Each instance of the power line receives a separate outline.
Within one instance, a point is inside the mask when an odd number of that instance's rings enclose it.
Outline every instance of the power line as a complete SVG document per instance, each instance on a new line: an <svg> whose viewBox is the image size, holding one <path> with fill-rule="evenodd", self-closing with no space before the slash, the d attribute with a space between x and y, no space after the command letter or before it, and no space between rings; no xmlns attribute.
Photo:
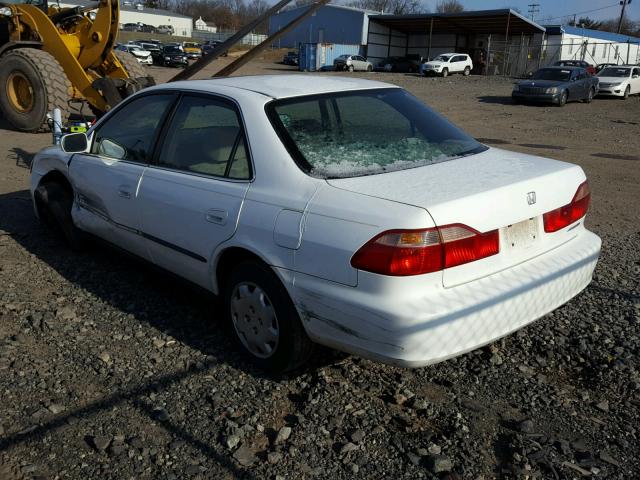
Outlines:
<svg viewBox="0 0 640 480"><path fill-rule="evenodd" d="M570 13L567 14L554 17L546 18L544 19L545 21L564 18L569 17L590 13L607 9L620 6L620 5L621 4L618 3L610 5L607 6L580 12Z"/></svg>
<svg viewBox="0 0 640 480"><path fill-rule="evenodd" d="M528 12L532 21L535 21L535 15L540 12L540 4L534 3L530 4L528 4L529 10L528 8Z"/></svg>

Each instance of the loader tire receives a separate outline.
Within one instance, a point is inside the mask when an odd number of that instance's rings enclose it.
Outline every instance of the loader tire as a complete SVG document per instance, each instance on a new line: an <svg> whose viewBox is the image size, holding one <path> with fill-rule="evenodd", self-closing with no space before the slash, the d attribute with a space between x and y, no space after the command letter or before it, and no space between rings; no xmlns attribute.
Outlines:
<svg viewBox="0 0 640 480"><path fill-rule="evenodd" d="M122 51L113 51L127 73L129 77L134 79L140 77L144 77L148 76L143 67L131 53Z"/></svg>
<svg viewBox="0 0 640 480"><path fill-rule="evenodd" d="M33 132L49 130L47 122L47 114L57 107L61 110L63 124L67 122L70 114L69 101L73 93L72 86L60 64L55 57L45 51L33 48L20 47L9 51L0 57L0 112L7 121L18 130L29 132Z"/></svg>

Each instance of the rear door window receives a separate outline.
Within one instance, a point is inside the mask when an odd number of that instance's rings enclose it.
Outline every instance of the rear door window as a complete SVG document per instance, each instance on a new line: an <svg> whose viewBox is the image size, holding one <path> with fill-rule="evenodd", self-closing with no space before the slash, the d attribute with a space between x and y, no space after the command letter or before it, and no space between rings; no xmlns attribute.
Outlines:
<svg viewBox="0 0 640 480"><path fill-rule="evenodd" d="M244 130L237 110L234 104L223 99L199 96L185 96L180 102L171 121L157 159L157 166L193 173L235 179L250 179L251 171Z"/></svg>

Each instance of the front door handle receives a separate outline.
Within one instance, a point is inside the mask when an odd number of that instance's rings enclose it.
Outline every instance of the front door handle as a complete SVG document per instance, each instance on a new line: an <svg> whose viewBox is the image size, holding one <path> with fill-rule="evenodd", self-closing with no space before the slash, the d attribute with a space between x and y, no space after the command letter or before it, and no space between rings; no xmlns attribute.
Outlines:
<svg viewBox="0 0 640 480"><path fill-rule="evenodd" d="M118 195L123 198L128 199L132 198L130 192L122 188L119 188L118 191Z"/></svg>
<svg viewBox="0 0 640 480"><path fill-rule="evenodd" d="M205 219L209 222L221 225L225 225L227 221L228 215L228 211L221 209L209 209L205 214Z"/></svg>

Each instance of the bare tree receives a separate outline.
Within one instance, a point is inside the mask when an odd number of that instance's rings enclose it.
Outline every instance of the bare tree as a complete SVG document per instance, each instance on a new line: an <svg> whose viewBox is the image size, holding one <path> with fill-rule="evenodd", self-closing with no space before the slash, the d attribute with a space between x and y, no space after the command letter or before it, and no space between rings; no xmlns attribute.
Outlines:
<svg viewBox="0 0 640 480"><path fill-rule="evenodd" d="M577 21L571 20L569 23L570 26L581 26L589 29L600 30L603 24L602 22L594 20L588 17L580 17Z"/></svg>
<svg viewBox="0 0 640 480"><path fill-rule="evenodd" d="M347 5L358 8L383 12L387 14L406 14L423 13L427 11L423 6L420 0L354 0Z"/></svg>
<svg viewBox="0 0 640 480"><path fill-rule="evenodd" d="M459 13L465 10L463 5L457 0L439 0L436 7L436 11L439 13Z"/></svg>

